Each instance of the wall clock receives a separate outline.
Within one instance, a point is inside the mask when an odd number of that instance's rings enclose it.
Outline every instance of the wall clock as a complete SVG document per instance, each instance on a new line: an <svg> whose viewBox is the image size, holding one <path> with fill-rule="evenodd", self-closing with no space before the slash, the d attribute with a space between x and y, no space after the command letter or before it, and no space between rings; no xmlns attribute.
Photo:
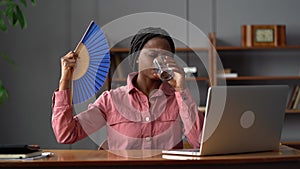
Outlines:
<svg viewBox="0 0 300 169"><path fill-rule="evenodd" d="M241 29L242 39L242 46L247 47L267 46L272 47L276 47L285 46L286 44L286 36L285 25L243 25Z"/></svg>

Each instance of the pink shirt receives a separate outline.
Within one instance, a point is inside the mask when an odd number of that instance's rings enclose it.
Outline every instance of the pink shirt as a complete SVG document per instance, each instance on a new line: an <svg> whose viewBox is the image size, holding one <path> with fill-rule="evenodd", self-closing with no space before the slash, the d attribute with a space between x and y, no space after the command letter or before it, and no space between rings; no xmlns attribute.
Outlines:
<svg viewBox="0 0 300 169"><path fill-rule="evenodd" d="M198 108L187 88L181 92L177 92L166 82L162 83L159 89L155 90L148 98L132 84L132 79L138 73L132 73L128 76L127 85L108 91L103 92L94 103L89 105L88 110L82 112L73 117L73 109L70 103L70 90L60 91L55 91L53 97L52 110L53 108L52 121L52 125L57 141L61 143L73 143L88 136L106 125L107 129L107 138L109 149L161 149L182 148L182 136L185 135L189 143L195 148L200 147L200 138L203 122L203 115L198 113Z"/></svg>

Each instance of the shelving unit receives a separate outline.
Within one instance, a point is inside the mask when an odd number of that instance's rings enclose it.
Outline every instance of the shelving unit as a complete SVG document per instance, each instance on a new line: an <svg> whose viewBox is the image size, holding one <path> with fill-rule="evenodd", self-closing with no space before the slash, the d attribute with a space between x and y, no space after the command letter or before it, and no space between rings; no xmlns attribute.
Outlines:
<svg viewBox="0 0 300 169"><path fill-rule="evenodd" d="M299 50L300 53L300 45L289 45L277 47L264 46L256 47L231 46L218 46L217 43L216 33L210 33L209 35L211 40L214 47L213 51L215 51L212 56L213 60L212 66L213 68L213 72L212 74L214 77L213 85L218 85L218 81L222 78L224 81L224 78L221 77L217 77L217 65L216 61L217 53L224 51L240 52L261 51L286 51ZM292 81L292 83L296 84L300 84L300 76L290 75L292 76L278 76L275 75L271 76L241 76L230 78L225 78L226 82L233 82L237 83L242 82L252 82L250 83L260 82L277 81L279 84L282 80L282 84L283 83L287 81ZM286 113L300 113L300 110L296 109L288 109L287 108ZM219 57L231 57L229 56L225 56L219 55Z"/></svg>
<svg viewBox="0 0 300 169"><path fill-rule="evenodd" d="M235 84L272 84L274 83L294 85L300 84L300 76L295 75L291 75L281 76L276 74L268 76L263 75L261 76L257 75L251 76L252 75L242 76L238 75L237 77L231 78L223 78L217 77L217 66L216 58L218 53L220 58L225 57L229 60L234 60L234 58L229 58L232 56L226 56L226 52L240 53L241 55L245 54L249 55L253 54L251 52L255 53L266 52L272 52L276 51L289 53L288 52L300 52L300 45L287 45L279 47L270 47L266 46L258 47L254 47L232 46L218 46L217 43L216 33L210 33L209 35L212 43L214 47L211 58L212 58L212 67L213 72L212 73L214 81L212 85L218 85L218 81L225 79L227 83ZM298 117L300 114L300 109L290 109L286 108L286 113L291 118L295 116ZM290 146L297 148L300 148L300 141L288 141L280 143L282 144ZM299 129L291 128L289 128L296 131ZM254 59L260 59L255 57L257 56L253 56ZM288 99L292 99L290 95ZM292 88L290 93L292 95ZM286 56L288 60L289 56ZM272 55L269 56L272 58ZM287 101L290 102L290 100Z"/></svg>
<svg viewBox="0 0 300 169"><path fill-rule="evenodd" d="M271 47L267 46L263 47L259 46L261 47L251 47L235 46L217 46L216 49L217 51L226 50L271 50L269 49L273 50L277 50L292 49L300 49L300 45L289 45L287 46Z"/></svg>
<svg viewBox="0 0 300 169"><path fill-rule="evenodd" d="M300 76L240 76L242 77L230 78L226 78L226 80L231 81L247 80L249 81L262 80L266 80L266 81L270 80L274 80L278 81L283 80L281 81L292 80L300 80Z"/></svg>

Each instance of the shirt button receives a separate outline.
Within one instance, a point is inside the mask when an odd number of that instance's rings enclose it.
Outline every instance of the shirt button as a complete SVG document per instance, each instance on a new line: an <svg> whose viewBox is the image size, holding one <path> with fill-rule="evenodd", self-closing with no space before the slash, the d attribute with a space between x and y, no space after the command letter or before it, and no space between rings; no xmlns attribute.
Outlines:
<svg viewBox="0 0 300 169"><path fill-rule="evenodd" d="M147 137L144 139L148 142L151 141L151 137Z"/></svg>
<svg viewBox="0 0 300 169"><path fill-rule="evenodd" d="M145 120L145 121L149 122L150 121L150 117L146 117Z"/></svg>
<svg viewBox="0 0 300 169"><path fill-rule="evenodd" d="M181 92L181 95L183 100L187 100L187 97L185 93Z"/></svg>

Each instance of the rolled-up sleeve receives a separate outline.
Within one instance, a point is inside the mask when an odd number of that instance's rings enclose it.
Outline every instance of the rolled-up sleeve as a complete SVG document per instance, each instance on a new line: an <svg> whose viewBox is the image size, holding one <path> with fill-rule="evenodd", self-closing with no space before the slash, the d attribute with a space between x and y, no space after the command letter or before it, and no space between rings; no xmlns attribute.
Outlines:
<svg viewBox="0 0 300 169"><path fill-rule="evenodd" d="M176 97L178 105L179 105L179 113L183 123L184 129L184 133L187 138L188 142L195 148L199 148L200 146L200 137L201 135L204 118L203 114L198 111L198 106L194 100L188 89L185 89L179 92L175 92Z"/></svg>
<svg viewBox="0 0 300 169"><path fill-rule="evenodd" d="M79 122L77 117L73 115L73 109L71 105L70 104L70 92L69 90L65 90L63 91L55 91L52 98L52 127L57 140L59 143L70 144L75 142L87 136L85 132L82 128Z"/></svg>

